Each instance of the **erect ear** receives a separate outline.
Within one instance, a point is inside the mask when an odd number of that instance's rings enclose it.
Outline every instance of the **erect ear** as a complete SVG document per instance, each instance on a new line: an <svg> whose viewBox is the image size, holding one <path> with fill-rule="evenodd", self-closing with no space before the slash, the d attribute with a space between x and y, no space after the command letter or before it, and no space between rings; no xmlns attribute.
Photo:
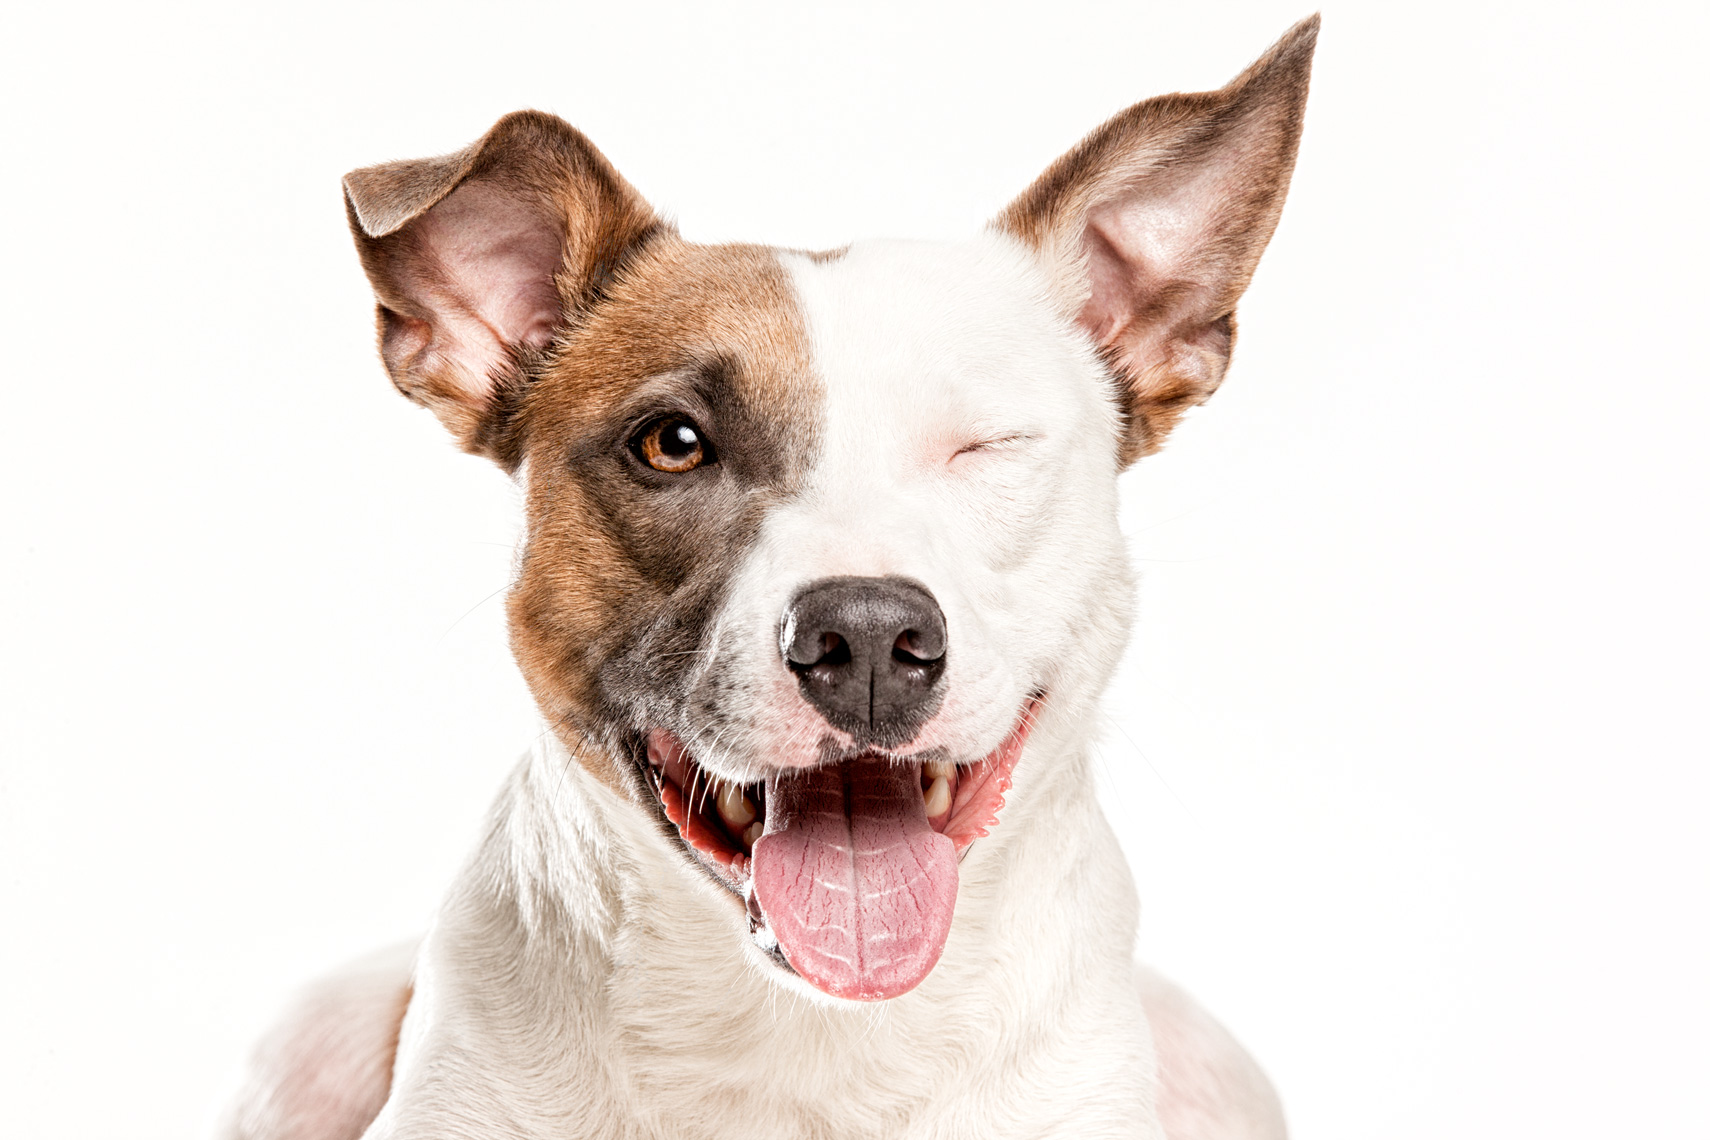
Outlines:
<svg viewBox="0 0 1710 1140"><path fill-rule="evenodd" d="M1234 308L1276 226L1293 169L1319 20L1316 14L1295 26L1258 61L1218 92L1166 95L1137 104L1109 120L1056 162L992 224L1034 248L1045 264L1067 309L1098 344L1119 383L1127 422L1121 458L1124 465L1154 450L1186 409L1207 399L1222 380L1234 341Z"/></svg>
<svg viewBox="0 0 1710 1140"><path fill-rule="evenodd" d="M354 171L343 178L349 220L364 267L377 296L380 352L394 383L406 396L432 409L466 449L514 468L516 444L507 431L506 404L520 387L528 363L550 344L556 330L593 302L629 252L664 225L583 134L552 114L524 111L506 115L472 146L445 157L383 164Z"/></svg>

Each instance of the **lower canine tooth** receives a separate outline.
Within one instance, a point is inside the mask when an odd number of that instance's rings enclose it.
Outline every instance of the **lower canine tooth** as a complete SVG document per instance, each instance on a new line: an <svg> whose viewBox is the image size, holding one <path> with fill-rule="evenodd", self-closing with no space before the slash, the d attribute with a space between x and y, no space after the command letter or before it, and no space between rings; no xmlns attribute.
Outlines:
<svg viewBox="0 0 1710 1140"><path fill-rule="evenodd" d="M750 824L742 833L742 841L751 851L754 844L764 833L764 825L757 821Z"/></svg>
<svg viewBox="0 0 1710 1140"><path fill-rule="evenodd" d="M928 818L933 818L947 814L951 805L951 794L948 779L944 776L937 776L925 794L925 812Z"/></svg>
<svg viewBox="0 0 1710 1140"><path fill-rule="evenodd" d="M757 812L753 804L746 796L739 785L731 784L720 784L717 791L716 804L718 813L733 832L740 832L755 820Z"/></svg>

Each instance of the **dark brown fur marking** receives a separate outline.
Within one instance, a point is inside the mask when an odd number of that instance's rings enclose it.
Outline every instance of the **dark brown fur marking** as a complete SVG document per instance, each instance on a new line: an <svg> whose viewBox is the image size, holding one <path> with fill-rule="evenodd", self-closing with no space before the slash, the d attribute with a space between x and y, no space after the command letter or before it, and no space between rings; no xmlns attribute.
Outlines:
<svg viewBox="0 0 1710 1140"><path fill-rule="evenodd" d="M529 471L528 537L518 582L509 599L513 648L540 706L552 718L607 753L621 750L615 735L663 725L686 733L681 676L695 667L706 629L768 506L795 490L812 457L820 399L790 281L772 251L753 246L700 247L668 236L649 243L583 324L561 339L553 358L524 396L518 417ZM649 418L683 412L701 426L717 452L717 462L680 475L659 475L636 462L625 443Z"/></svg>
<svg viewBox="0 0 1710 1140"><path fill-rule="evenodd" d="M508 602L513 649L540 707L573 753L614 788L625 784L616 759L650 726L685 728L685 686L672 682L695 666L706 628L768 505L797 486L814 445L819 396L791 283L774 252L757 246L697 246L677 238L580 133L551 115L523 111L503 119L475 145L448 157L357 170L344 180L353 232L378 298L382 354L398 388L435 411L467 449L528 473L528 525L519 578ZM711 439L718 460L680 475L662 475L637 462L626 443L649 418L684 413Z"/></svg>

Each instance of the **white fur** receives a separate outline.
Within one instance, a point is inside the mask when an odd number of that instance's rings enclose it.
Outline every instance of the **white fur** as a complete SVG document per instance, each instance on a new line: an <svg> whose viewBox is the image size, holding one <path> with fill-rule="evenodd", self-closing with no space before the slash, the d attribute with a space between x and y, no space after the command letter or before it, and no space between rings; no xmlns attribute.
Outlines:
<svg viewBox="0 0 1710 1140"><path fill-rule="evenodd" d="M1132 583L1116 518L1116 417L1109 383L1084 334L1059 315L1031 255L995 233L960 245L893 242L862 243L830 263L788 255L825 392L817 464L801 495L775 509L735 581L703 669L726 678L725 688L750 695L737 727L690 743L699 762L714 773L746 782L758 777L756 761L814 763L818 733L795 732L806 710L777 654L777 617L801 585L827 575L901 575L921 581L939 600L950 632L945 704L912 747L947 747L956 759L969 762L993 750L1010 730L1029 692L1048 689L1054 706L1081 711L1102 685L1128 636Z"/></svg>
<svg viewBox="0 0 1710 1140"><path fill-rule="evenodd" d="M1087 763L1094 706L1127 637L1132 580L1116 518L1117 423L1109 383L1086 337L1062 316L1032 258L1009 238L988 235L963 245L862 244L829 263L788 256L825 394L817 463L802 494L775 509L735 580L707 666L741 673L750 705L742 730L690 744L706 768L747 781L755 762L802 743L802 709L778 657L777 617L801 583L826 574L905 574L927 584L943 607L951 639L946 702L927 728L928 742L969 761L997 746L1034 690L1049 694L997 826L963 859L953 928L939 964L915 991L873 1006L837 1001L784 974L753 946L740 902L691 868L645 809L600 784L548 734L523 760L420 951L389 1099L368 1140L522 1137L1160 1138L1156 1071L1133 951L1138 906L1126 863L1095 801ZM1227 1136L1277 1136L1281 1132L1228 1130Z"/></svg>

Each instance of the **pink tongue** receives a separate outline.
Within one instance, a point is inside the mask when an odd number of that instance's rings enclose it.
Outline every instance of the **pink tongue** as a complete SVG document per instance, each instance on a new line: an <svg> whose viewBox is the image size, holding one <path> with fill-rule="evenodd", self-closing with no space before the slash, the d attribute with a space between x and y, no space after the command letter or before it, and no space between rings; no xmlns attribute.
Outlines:
<svg viewBox="0 0 1710 1140"><path fill-rule="evenodd" d="M753 844L753 890L786 958L800 975L825 993L857 1001L896 997L915 987L937 963L950 927L959 882L954 843L928 826L917 767L870 758L767 781L765 833Z"/></svg>

